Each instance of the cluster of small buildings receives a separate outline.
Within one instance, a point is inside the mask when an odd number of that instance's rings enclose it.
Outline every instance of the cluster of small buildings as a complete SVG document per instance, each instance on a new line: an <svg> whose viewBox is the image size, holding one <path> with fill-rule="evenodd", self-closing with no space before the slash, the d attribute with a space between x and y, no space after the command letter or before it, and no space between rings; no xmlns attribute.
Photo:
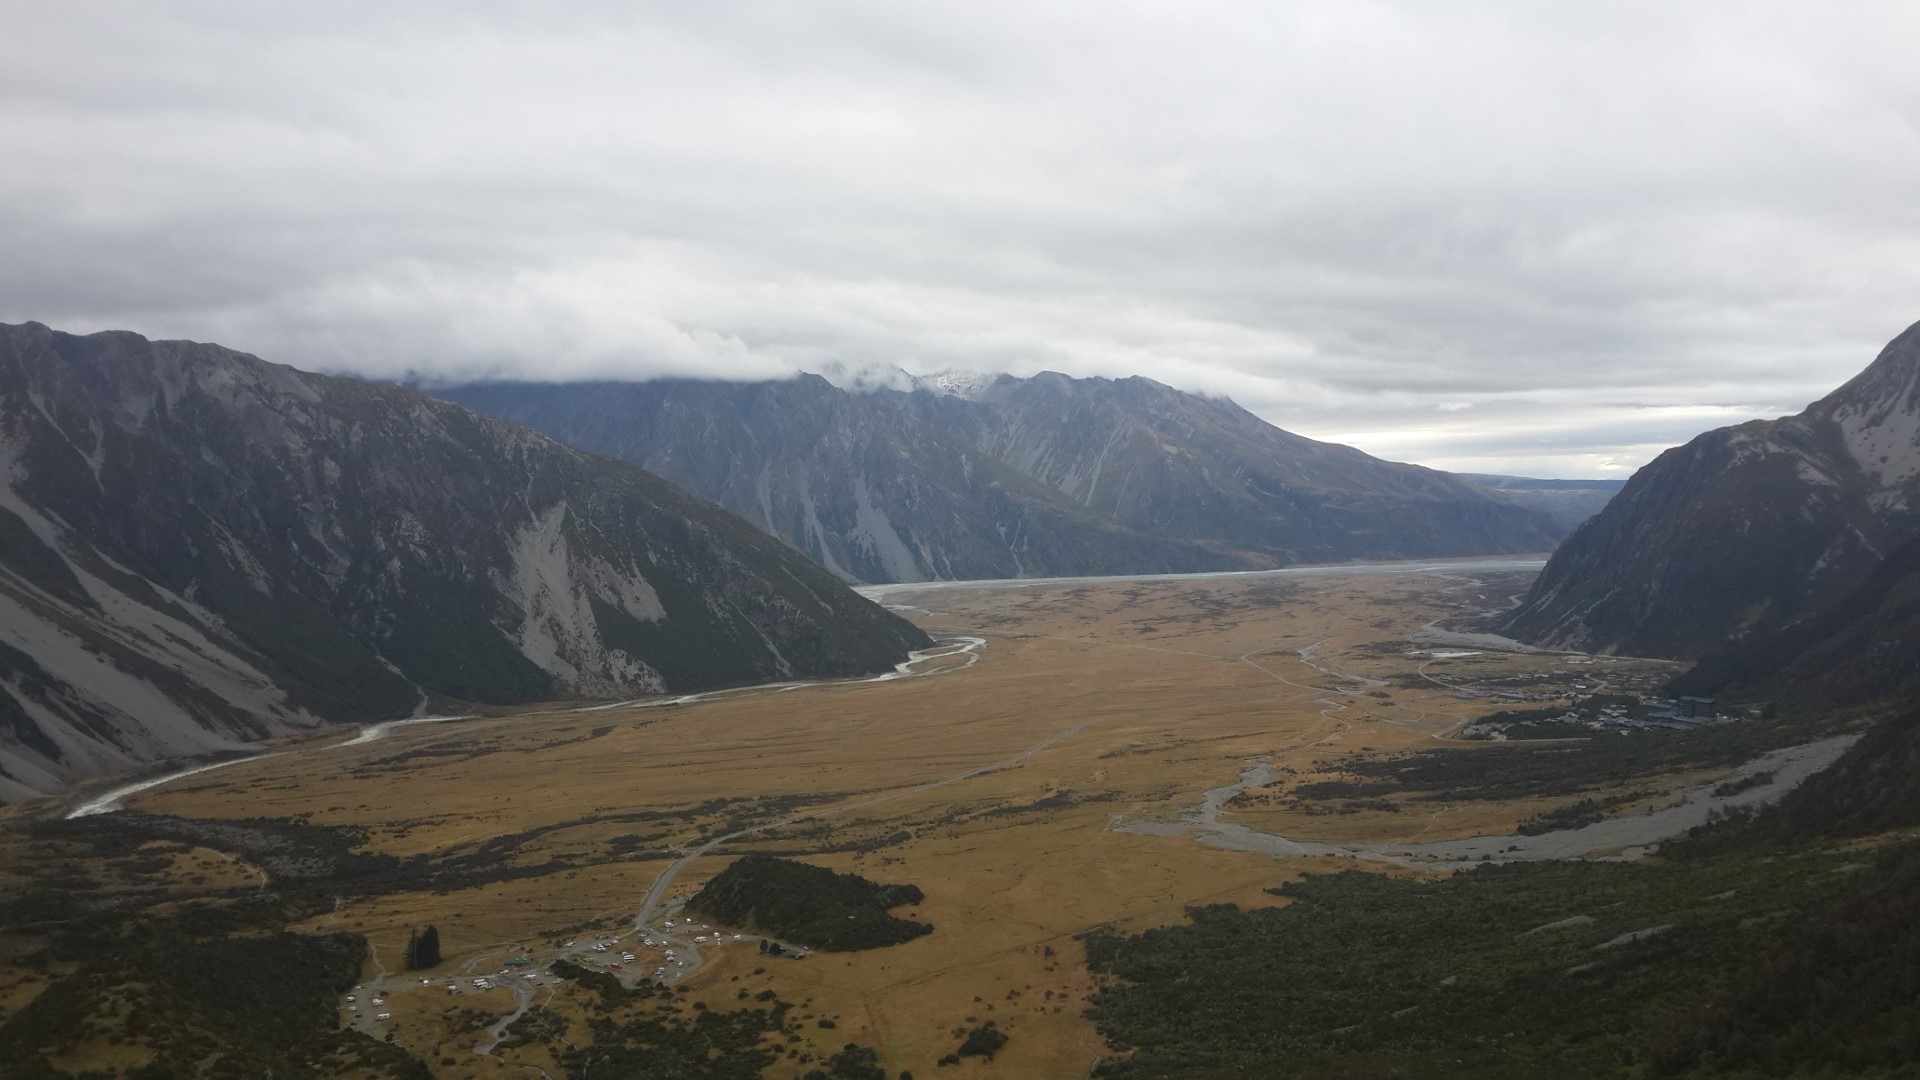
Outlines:
<svg viewBox="0 0 1920 1080"><path fill-rule="evenodd" d="M1597 722L1572 713L1561 719L1565 722L1586 722L1589 727L1654 728L1681 730L1695 728L1718 718L1718 704L1716 699L1692 696L1673 699L1644 698L1637 710L1618 705L1612 705L1602 709Z"/></svg>
<svg viewBox="0 0 1920 1080"><path fill-rule="evenodd" d="M1509 718L1490 722L1484 721L1467 726L1460 733L1465 738L1501 738L1504 730L1518 723L1545 723L1599 730L1687 730L1736 718L1738 714L1723 713L1717 700L1709 697L1684 696L1672 699L1642 698L1637 701L1611 701L1595 710L1590 704L1583 708L1576 706L1559 715L1522 720Z"/></svg>

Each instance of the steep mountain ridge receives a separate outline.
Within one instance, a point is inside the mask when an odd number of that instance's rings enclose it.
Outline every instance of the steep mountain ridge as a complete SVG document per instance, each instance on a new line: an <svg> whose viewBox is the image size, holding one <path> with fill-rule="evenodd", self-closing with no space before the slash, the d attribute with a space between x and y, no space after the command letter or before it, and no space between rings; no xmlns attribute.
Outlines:
<svg viewBox="0 0 1920 1080"><path fill-rule="evenodd" d="M917 629L856 596L820 568L732 516L649 474L404 389L308 374L208 344L149 340L122 331L75 337L32 323L0 327L0 797L17 797L140 760L212 750L330 720L405 716L431 699L513 704L558 696L624 696L800 675L846 675L884 670L927 639Z"/></svg>
<svg viewBox="0 0 1920 1080"><path fill-rule="evenodd" d="M846 577L868 582L1264 568L1291 562L1544 551L1563 533L1547 516L1469 481L1286 433L1232 404L1185 394L1149 380L1074 379L1047 373L1032 379L928 377L909 390L846 392L815 376L748 384L672 380L619 384L491 384L438 390L446 399L535 428L565 442L641 465L737 512Z"/></svg>
<svg viewBox="0 0 1920 1080"><path fill-rule="evenodd" d="M1894 338L1862 374L1795 416L1716 429L1664 454L1635 474L1619 495L1560 546L1521 605L1505 622L1506 632L1536 644L1692 659L1761 644L1860 590L1890 553L1920 533L1920 323Z"/></svg>
<svg viewBox="0 0 1920 1080"><path fill-rule="evenodd" d="M867 395L846 393L816 375L751 384L671 379L640 383L542 384L482 384L438 391L443 397L478 411L540 430L570 445L637 464L741 515L843 577L866 582L1232 569L1269 565L1237 553L1137 534L1098 518L1004 463Z"/></svg>
<svg viewBox="0 0 1920 1080"><path fill-rule="evenodd" d="M1160 535L1219 543L1265 555L1281 562L1507 553L1549 550L1562 534L1548 518L1459 477L1423 467L1384 461L1350 447L1308 439L1269 424L1231 401L1185 393L1143 377L1078 379L1048 371L1024 380L1006 376L962 396L925 390L876 392L920 418L953 433L1099 515L1131 528Z"/></svg>

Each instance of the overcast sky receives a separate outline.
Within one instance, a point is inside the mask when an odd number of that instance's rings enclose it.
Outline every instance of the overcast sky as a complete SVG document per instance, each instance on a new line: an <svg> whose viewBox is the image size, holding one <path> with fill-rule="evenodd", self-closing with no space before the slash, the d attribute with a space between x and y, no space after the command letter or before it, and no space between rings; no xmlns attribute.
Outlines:
<svg viewBox="0 0 1920 1080"><path fill-rule="evenodd" d="M1438 467L1564 476L1620 476L1707 427L1795 411L1852 375L1920 312L1920 4L1406 3L851 2L486 4L0 3L0 320L210 340L311 369L428 378L777 377L797 370L948 369L1147 376L1235 400L1287 429Z"/></svg>

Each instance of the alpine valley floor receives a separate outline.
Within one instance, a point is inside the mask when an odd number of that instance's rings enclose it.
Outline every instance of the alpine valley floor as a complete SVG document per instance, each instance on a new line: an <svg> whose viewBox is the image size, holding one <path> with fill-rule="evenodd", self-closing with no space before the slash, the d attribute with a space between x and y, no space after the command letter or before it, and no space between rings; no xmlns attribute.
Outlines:
<svg viewBox="0 0 1920 1080"><path fill-rule="evenodd" d="M887 587L874 594L953 646L921 668L937 677L749 690L666 704L548 710L393 728L379 741L314 741L139 792L96 822L155 820L166 835L135 842L117 872L164 903L221 902L278 886L274 864L208 822L332 835L358 855L393 856L350 884L308 883L323 898L293 929L363 934L371 944L354 1005L339 1000L340 1020L416 1055L440 1077L565 1076L564 1053L589 1040L594 993L573 982L516 974L474 987L522 948L536 971L558 956L601 969L624 948L642 955L613 973L624 985L665 966L675 1009L717 1013L773 998L794 1005L767 1076L799 1075L851 1042L873 1047L889 1075L932 1076L965 1032L990 1020L1010 1038L990 1061L968 1056L937 1075L1080 1076L1111 1053L1084 1012L1094 988L1079 935L1179 924L1190 905L1273 906L1287 901L1269 890L1305 875L1358 867L1393 876L1456 873L1469 863L1236 850L1203 841L1195 815L1337 853L1505 835L1596 795L1596 783L1563 773L1479 775L1452 789L1383 790L1355 766L1504 751L1453 737L1468 722L1514 703L1658 688L1676 669L1670 662L1532 652L1445 629L1510 604L1536 572L1538 560L1464 560L1288 573ZM925 892L912 914L935 931L894 947L793 959L762 956L752 927L697 943L663 925L701 884L748 850L776 853ZM1709 733L1609 733L1606 814L1619 818L1668 809L1720 786L1752 798L1775 779L1725 781L1772 749L1833 737L1750 720L1718 725ZM0 889L43 885L49 840L32 830L51 806L15 807L0 838ZM13 963L30 934L11 926L0 930L0 1019L25 1007L63 968ZM140 1060L139 1042L98 1026L60 1048L59 1068L112 1070ZM410 928L437 926L445 961L427 971L399 973ZM638 941L637 916L653 941L672 941L679 965ZM619 948L591 953L590 942L617 935Z"/></svg>

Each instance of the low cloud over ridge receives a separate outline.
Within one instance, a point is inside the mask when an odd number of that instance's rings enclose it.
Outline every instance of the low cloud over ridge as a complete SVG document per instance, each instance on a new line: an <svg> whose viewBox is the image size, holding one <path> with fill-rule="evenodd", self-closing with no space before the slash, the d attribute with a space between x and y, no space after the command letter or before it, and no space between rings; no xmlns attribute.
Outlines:
<svg viewBox="0 0 1920 1080"><path fill-rule="evenodd" d="M236 3L11 5L0 55L0 319L214 340L308 368L424 378L775 377L798 370L949 369L1147 376L1234 399L1289 429L1444 468L1616 476L1703 428L1797 409L1863 367L1880 343L1919 315L1920 72L1907 54L1920 22L1911 5L1641 4L1223 4L1189 7L1071 3L952 5L832 3L674 5L340 4L300 11Z"/></svg>

